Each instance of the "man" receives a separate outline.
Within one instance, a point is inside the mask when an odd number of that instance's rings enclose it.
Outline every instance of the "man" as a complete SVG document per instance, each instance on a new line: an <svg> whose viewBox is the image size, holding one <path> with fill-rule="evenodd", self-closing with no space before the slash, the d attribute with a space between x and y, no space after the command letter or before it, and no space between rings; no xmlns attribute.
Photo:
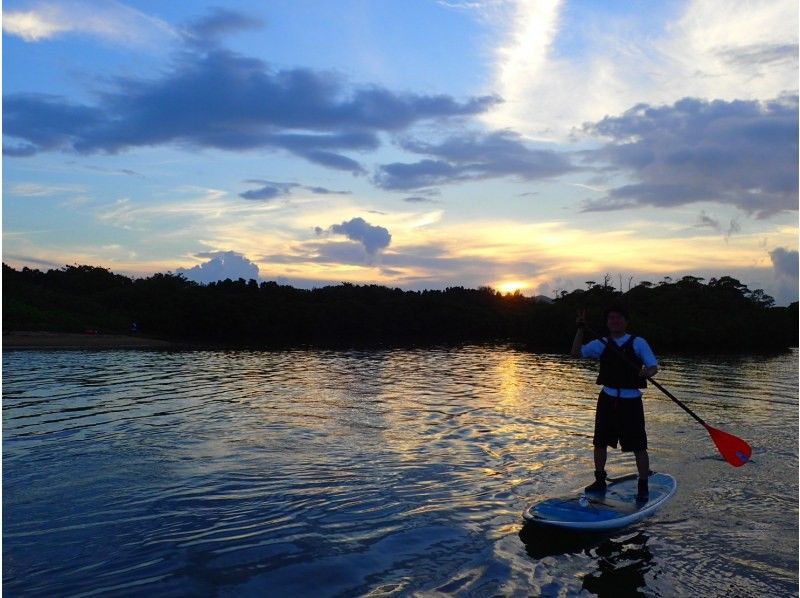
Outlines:
<svg viewBox="0 0 800 598"><path fill-rule="evenodd" d="M594 450L595 482L585 488L587 492L606 492L606 475L605 468L608 446L616 448L619 441L622 452L634 452L639 477L637 497L637 502L646 502L649 497L648 479L649 473L649 460L641 389L646 387L646 377L653 377L658 371L658 363L649 345L643 338L630 335L626 332L629 321L628 311L623 306L615 305L605 310L605 319L610 336L583 344L586 310L578 310L577 329L571 351L572 356L600 360L600 372L596 382L603 387L597 401L593 442Z"/></svg>

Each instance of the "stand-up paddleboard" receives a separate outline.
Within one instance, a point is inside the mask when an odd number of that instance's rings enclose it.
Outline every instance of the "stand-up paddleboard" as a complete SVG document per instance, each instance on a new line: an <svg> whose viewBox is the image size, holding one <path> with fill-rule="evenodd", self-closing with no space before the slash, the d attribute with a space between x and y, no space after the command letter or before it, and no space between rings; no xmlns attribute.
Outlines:
<svg viewBox="0 0 800 598"><path fill-rule="evenodd" d="M638 474L631 474L620 478L608 479L607 490L603 493L587 492L580 490L572 494L548 499L531 505L523 514L523 518L528 522L542 525L586 531L598 531L619 529L639 521L655 513L667 503L674 494L677 488L676 480L668 474L654 473L649 477L649 500L644 503L636 503Z"/></svg>

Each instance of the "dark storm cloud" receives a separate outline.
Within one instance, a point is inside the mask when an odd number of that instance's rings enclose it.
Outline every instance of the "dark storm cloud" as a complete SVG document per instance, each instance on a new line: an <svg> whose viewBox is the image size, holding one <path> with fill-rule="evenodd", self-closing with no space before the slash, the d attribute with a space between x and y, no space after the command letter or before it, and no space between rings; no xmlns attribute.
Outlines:
<svg viewBox="0 0 800 598"><path fill-rule="evenodd" d="M798 172L798 96L787 96L769 102L735 101L684 99L671 106L653 107L640 104L618 117L608 117L597 123L586 126L586 130L613 140L601 149L583 154L587 160L630 175L635 182L612 189L604 198L584 202L583 211L605 211L645 206L669 207L703 201L711 201L735 206L762 218L782 211L797 210Z"/></svg>
<svg viewBox="0 0 800 598"><path fill-rule="evenodd" d="M494 97L479 97L460 102L447 95L399 94L376 86L353 87L337 75L302 68L278 70L259 60L209 44L204 52L190 44L176 55L162 74L149 80L118 76L108 82L94 104L80 104L59 96L39 94L13 94L3 98L4 132L10 143L5 146L11 155L31 154L35 151L74 151L86 154L101 152L114 153L132 148L172 144L237 151L261 148L282 149L326 167L361 174L365 169L356 161L340 152L348 150L370 150L379 146L379 132L397 132L423 120L473 115L485 111L499 100ZM246 18L220 11L194 27L208 36L245 23Z"/></svg>
<svg viewBox="0 0 800 598"><path fill-rule="evenodd" d="M415 163L393 163L380 166L373 181L382 188L393 190L409 190L467 180L476 180L512 176L527 180L541 179L561 175L576 169L565 154L547 150L533 149L527 146L519 135L510 131L498 131L485 134L469 133L453 136L438 144L434 144L417 141L404 141L400 146L408 151L430 157Z"/></svg>

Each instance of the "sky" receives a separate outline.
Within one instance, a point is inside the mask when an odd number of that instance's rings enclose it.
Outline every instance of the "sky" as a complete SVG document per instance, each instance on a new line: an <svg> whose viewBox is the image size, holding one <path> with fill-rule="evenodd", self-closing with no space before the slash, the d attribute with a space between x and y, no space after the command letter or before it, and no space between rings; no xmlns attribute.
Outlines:
<svg viewBox="0 0 800 598"><path fill-rule="evenodd" d="M609 278L616 288L684 276L733 276L787 304L798 296L798 6L794 0L591 1L587 0L295 0L206 2L6 0L3 5L3 261L14 267L54 268L85 263L135 277L171 271L201 282L240 277L310 288L346 282L412 289L491 286L502 291L551 296Z"/></svg>

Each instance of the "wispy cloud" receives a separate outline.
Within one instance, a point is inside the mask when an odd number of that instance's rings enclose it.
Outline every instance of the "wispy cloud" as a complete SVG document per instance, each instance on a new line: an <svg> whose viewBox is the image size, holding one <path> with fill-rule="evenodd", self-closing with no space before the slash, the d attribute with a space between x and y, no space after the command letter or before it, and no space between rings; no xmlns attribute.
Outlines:
<svg viewBox="0 0 800 598"><path fill-rule="evenodd" d="M3 32L16 36L28 42L41 42L68 34L76 34L87 35L99 38L106 42L117 44L155 47L163 44L164 40L177 41L179 33L169 24L162 20L144 13L114 0L95 2L73 0L65 2L44 1L33 4L31 10L5 10L3 16Z"/></svg>
<svg viewBox="0 0 800 598"><path fill-rule="evenodd" d="M82 194L86 193L86 188L81 185L48 185L32 182L22 182L9 185L6 192L11 196L31 198L60 196L69 195Z"/></svg>
<svg viewBox="0 0 800 598"><path fill-rule="evenodd" d="M422 196L410 196L403 198L403 201L409 203L438 203L438 201L430 197Z"/></svg>
<svg viewBox="0 0 800 598"><path fill-rule="evenodd" d="M642 101L652 104L671 103L684 97L763 100L797 90L797 31L798 9L797 2L766 0L731 0L722 11L716 0L689 0L684 3L660 3L651 8L660 13L657 26L642 12L632 17L629 11L602 11L600 3L576 9L564 1L511 0L507 10L496 12L502 16L495 54L493 90L504 99L483 117L495 128L511 127L522 134L540 139L563 140L580 133L581 125L625 110Z"/></svg>
<svg viewBox="0 0 800 598"><path fill-rule="evenodd" d="M486 117L493 124L502 127L510 127L520 130L520 117L530 111L528 92L532 81L540 81L545 78L547 65L558 29L562 0L519 0L510 4L511 8L507 12L507 22L504 40L496 49L496 65L493 89L504 99L503 103L496 106Z"/></svg>
<svg viewBox="0 0 800 598"><path fill-rule="evenodd" d="M123 228L144 230L153 223L165 224L174 219L189 219L195 226L198 221L224 220L230 218L237 218L275 209L275 207L255 202L230 202L226 191L212 188L188 187L171 191L172 201L166 202L151 201L141 202L126 197L97 207L94 212L95 218L102 223Z"/></svg>
<svg viewBox="0 0 800 598"><path fill-rule="evenodd" d="M728 241L733 234L742 232L742 227L739 219L736 217L730 219L727 229L725 229L719 220L711 215L702 210L698 216L698 220L695 226L698 228L708 228L724 234L724 238Z"/></svg>

